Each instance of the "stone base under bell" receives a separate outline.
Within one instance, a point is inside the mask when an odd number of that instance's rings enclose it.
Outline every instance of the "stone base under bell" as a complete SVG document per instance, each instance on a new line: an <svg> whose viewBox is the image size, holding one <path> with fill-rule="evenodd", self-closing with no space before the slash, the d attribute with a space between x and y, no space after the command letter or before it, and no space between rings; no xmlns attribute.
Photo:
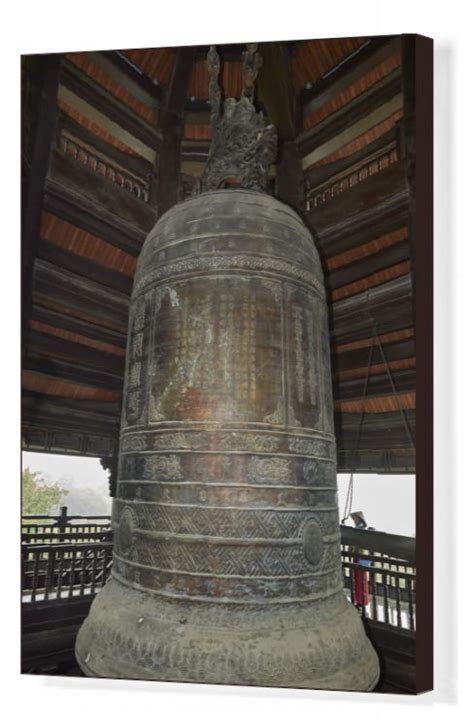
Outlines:
<svg viewBox="0 0 474 728"><path fill-rule="evenodd" d="M365 633L361 619L342 592L324 599L299 605L291 604L247 606L175 600L125 587L112 578L94 600L90 613L79 631L76 643L76 657L83 672L88 676L186 682L313 688L332 690L370 691L375 687L379 678L379 663L375 652Z"/></svg>

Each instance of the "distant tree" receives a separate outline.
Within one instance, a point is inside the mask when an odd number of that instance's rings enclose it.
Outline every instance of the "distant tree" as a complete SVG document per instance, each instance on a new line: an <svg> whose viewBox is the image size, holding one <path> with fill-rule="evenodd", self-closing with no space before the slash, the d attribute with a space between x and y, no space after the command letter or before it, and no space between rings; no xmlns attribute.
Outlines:
<svg viewBox="0 0 474 728"><path fill-rule="evenodd" d="M86 516L109 515L111 507L111 501L107 496L90 488L78 487L72 487L66 491L65 495L61 497L60 506L67 506L69 515L81 515Z"/></svg>
<svg viewBox="0 0 474 728"><path fill-rule="evenodd" d="M25 468L22 473L22 511L24 515L32 515L41 514L48 515L59 506L63 498L67 495L68 491L56 483L47 482L44 476L39 472L32 472L29 468Z"/></svg>

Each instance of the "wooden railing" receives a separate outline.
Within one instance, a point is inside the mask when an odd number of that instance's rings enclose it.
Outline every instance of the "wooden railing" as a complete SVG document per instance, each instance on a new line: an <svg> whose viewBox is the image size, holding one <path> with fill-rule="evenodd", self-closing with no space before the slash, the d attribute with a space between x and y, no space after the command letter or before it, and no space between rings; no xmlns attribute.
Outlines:
<svg viewBox="0 0 474 728"><path fill-rule="evenodd" d="M58 516L38 515L26 515L22 516L21 534L22 542L27 544L60 542L103 541L110 533L110 516L70 516L66 507L62 507Z"/></svg>
<svg viewBox="0 0 474 728"><path fill-rule="evenodd" d="M138 178L128 172L117 164L113 163L105 156L85 144L81 144L77 139L71 137L66 133L63 130L59 138L59 149L65 155L73 159L122 188L137 198L149 203L149 185L147 181Z"/></svg>
<svg viewBox="0 0 474 728"><path fill-rule="evenodd" d="M57 516L24 516L22 526L22 600L27 603L42 600L65 599L96 593L104 584L110 573L112 558L112 535L109 516L88 517L68 516L66 508ZM412 631L416 630L416 588L415 539L368 530L362 530L341 526L341 553L344 591L366 619Z"/></svg>
<svg viewBox="0 0 474 728"><path fill-rule="evenodd" d="M414 631L416 627L416 584L415 539L388 534L380 532L341 527L341 552L344 586L346 593L364 617L370 620Z"/></svg>
<svg viewBox="0 0 474 728"><path fill-rule="evenodd" d="M306 196L306 209L310 210L323 204L331 200L352 188L368 178L382 171L398 161L398 152L395 143L387 148L375 154L350 168L343 171L318 186L307 191Z"/></svg>
<svg viewBox="0 0 474 728"><path fill-rule="evenodd" d="M22 602L33 602L60 599L70 599L77 596L94 595L105 583L110 573L112 557L112 543L95 543L78 544L70 543L37 545L23 544L22 549Z"/></svg>

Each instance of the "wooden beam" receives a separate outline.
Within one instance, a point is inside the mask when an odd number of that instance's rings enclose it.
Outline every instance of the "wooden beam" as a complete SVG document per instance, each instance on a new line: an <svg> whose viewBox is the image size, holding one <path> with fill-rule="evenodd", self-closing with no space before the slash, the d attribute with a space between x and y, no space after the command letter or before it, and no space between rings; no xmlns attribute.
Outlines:
<svg viewBox="0 0 474 728"><path fill-rule="evenodd" d="M23 209L21 246L22 246L22 358L26 352L26 343L25 338L26 326L30 316L32 303L32 283L34 264L37 250L45 180L47 174L52 146L54 142L56 118L56 100L58 89L61 60L61 56L56 54L35 57L34 62L38 76L39 89L36 113L37 120L30 167L27 182L27 193ZM27 113L27 109L23 109L23 113Z"/></svg>
<svg viewBox="0 0 474 728"><path fill-rule="evenodd" d="M356 379L366 379L368 372L368 366L334 372L333 377L334 382L353 381ZM391 373L401 371L409 370L416 371L416 357L409 357L405 359L392 360L388 362L388 366ZM370 366L370 376L387 373L387 362L382 363Z"/></svg>
<svg viewBox="0 0 474 728"><path fill-rule="evenodd" d="M380 269L362 278L359 278L350 283L332 290L328 293L330 301L338 301L360 293L365 292L377 287L382 284L401 277L410 273L410 260L406 257L401 261L389 267Z"/></svg>
<svg viewBox="0 0 474 728"><path fill-rule="evenodd" d="M72 252L46 240L42 239L39 246L37 257L67 271L71 272L111 288L112 290L124 293L130 296L133 284L133 278L123 274L84 256L77 255Z"/></svg>
<svg viewBox="0 0 474 728"><path fill-rule="evenodd" d="M60 97L90 119L118 137L121 141L129 146L146 159L152 162L160 141L160 131L71 63L66 61L62 67L59 92Z"/></svg>
<svg viewBox="0 0 474 728"><path fill-rule="evenodd" d="M384 412L380 413L365 413L362 429L360 431L360 438L359 445L360 449L375 449L384 450L411 447L405 428L401 420L399 412ZM360 413L335 412L334 416L337 447L343 450L351 450L355 448L359 433L360 425ZM414 431L416 416L415 410L406 410L406 417L410 430Z"/></svg>
<svg viewBox="0 0 474 728"><path fill-rule="evenodd" d="M342 342L334 336L331 341L331 352L339 354L348 351L367 348L370 347L374 339L374 332L369 337L360 339L353 340L349 342ZM414 328L412 327L391 331L391 332L379 335L380 343L385 344L408 339L414 337Z"/></svg>
<svg viewBox="0 0 474 728"><path fill-rule="evenodd" d="M367 241L368 230L371 237L378 237L392 229L402 227L407 222L407 202L409 194L403 162L399 162L362 181L357 185L331 200L304 213L305 220L314 234L317 246L322 259L333 256Z"/></svg>
<svg viewBox="0 0 474 728"><path fill-rule="evenodd" d="M372 38L352 55L350 59L325 76L309 90L303 90L300 94L300 102L303 106L305 115L321 107L337 93L352 83L392 55L399 49L399 38L395 36L381 36Z"/></svg>
<svg viewBox="0 0 474 728"><path fill-rule="evenodd" d="M305 149L305 155L337 138L347 130L353 127L357 129L363 128L361 121L367 117L371 118L373 110L388 107L384 106L395 98L401 99L402 82L399 68L397 69L335 112L331 114L300 136L298 141L299 147Z"/></svg>
<svg viewBox="0 0 474 728"><path fill-rule="evenodd" d="M348 341L372 336L374 319L377 323L377 329L379 334L397 329L409 327L413 324L411 305L411 277L407 275L332 304L329 308L329 323L331 336L336 337L341 341Z"/></svg>
<svg viewBox="0 0 474 728"><path fill-rule="evenodd" d="M73 382L68 379L62 379L56 375L52 375L26 369L22 369L22 385L23 389L43 394L49 394L53 396L61 396L70 398L76 400L119 401L121 394L120 390L101 387L87 383L83 383Z"/></svg>
<svg viewBox="0 0 474 728"><path fill-rule="evenodd" d="M22 430L22 449L35 452L45 452L59 454L70 454L94 457L105 457L113 454L116 448L119 433L109 434L97 433L93 434L82 432L69 428L60 429L51 424L39 426L25 424Z"/></svg>
<svg viewBox="0 0 474 728"><path fill-rule="evenodd" d="M145 180L148 180L153 170L154 164L144 158L130 155L111 144L95 134L64 112L59 109L57 126L60 131L64 130L68 134L83 142L111 160L119 167L129 171L133 175Z"/></svg>
<svg viewBox="0 0 474 728"><path fill-rule="evenodd" d="M88 54L92 60L112 78L130 93L152 109L158 109L161 98L163 94L162 90L149 79L146 75L142 73L122 55L116 51L101 51Z"/></svg>
<svg viewBox="0 0 474 728"><path fill-rule="evenodd" d="M118 331L126 332L128 319L129 299L127 295L111 291L111 289L60 268L44 261L36 260L34 270L34 283L35 291L45 300L52 300L57 304L67 307L70 305L89 313L94 317L100 319L105 327L109 326Z"/></svg>
<svg viewBox="0 0 474 728"><path fill-rule="evenodd" d="M375 273L410 259L410 247L408 241L403 242L383 249L375 254L356 261L336 270L330 271L326 274L325 279L326 288L331 292L335 292L338 289Z"/></svg>
<svg viewBox="0 0 474 728"><path fill-rule="evenodd" d="M346 351L332 355L332 362L333 376L336 376L340 372L367 366L371 347L367 346L366 348ZM385 356L388 362L404 359L415 356L415 343L413 338L383 344L383 348ZM372 366L383 362L383 358L376 342L372 354Z"/></svg>
<svg viewBox="0 0 474 728"><path fill-rule="evenodd" d="M44 427L56 430L63 429L67 431L98 434L104 437L118 437L120 418L120 404L116 402L92 401L74 401L64 398L25 391L22 395L22 424L26 431L32 427L39 428Z"/></svg>
<svg viewBox="0 0 474 728"><path fill-rule="evenodd" d="M383 373L369 376L367 383L367 388L366 393L367 397L372 397L382 395L388 395L393 393L392 384L392 379L398 392L407 392L415 390L415 385L416 373L414 369L407 369L391 372L391 377L387 373ZM359 377L361 378L344 381L335 381L333 384L333 392L334 400L359 400L363 397L365 388L366 376Z"/></svg>
<svg viewBox="0 0 474 728"><path fill-rule="evenodd" d="M37 304L33 304L31 315L32 319L53 327L67 330L89 338L104 342L107 342L124 349L126 346L126 334L120 333L111 329L79 319L61 312L47 308Z"/></svg>
<svg viewBox="0 0 474 728"><path fill-rule="evenodd" d="M86 194L86 201L91 211L101 210L105 219L116 221L115 228L123 220L123 227L128 230L133 229L140 231L142 236L147 234L156 220L156 214L150 205L101 175L79 162L56 150L52 156L50 168L48 175L48 186L55 185L58 189L64 188L68 191L70 196L80 198ZM84 229L84 225L77 226ZM117 247L123 247L117 243Z"/></svg>
<svg viewBox="0 0 474 728"><path fill-rule="evenodd" d="M383 104L349 126L316 147L302 159L303 170L305 170L357 138L375 126L391 116L402 108L402 94L399 92Z"/></svg>
<svg viewBox="0 0 474 728"><path fill-rule="evenodd" d="M78 363L95 370L109 372L113 373L116 377L123 377L123 373L125 365L124 358L108 352L104 352L82 344L65 340L59 337L32 330L29 335L29 353L45 358L49 358Z"/></svg>
<svg viewBox="0 0 474 728"><path fill-rule="evenodd" d="M86 190L70 185L63 184L56 178L47 177L44 196L44 209L74 225L118 247L125 252L137 257L149 230L138 227L136 223L125 219L88 196ZM156 218L151 207L149 212L150 220Z"/></svg>
<svg viewBox="0 0 474 728"><path fill-rule="evenodd" d="M380 450L368 449L364 450L358 449L354 460L353 452L340 449L337 450L337 464L338 473L349 473L353 472L360 473L389 474L415 474L415 450L410 448L393 450L388 448Z"/></svg>
<svg viewBox="0 0 474 728"><path fill-rule="evenodd" d="M395 148L398 137L397 129L393 128L386 133L356 152L343 158L307 169L304 174L307 188L310 191L322 185L336 176L353 167L357 166L365 160L388 148ZM297 141L300 155L304 155L311 151L311 147L305 145L298 137Z"/></svg>
<svg viewBox="0 0 474 728"><path fill-rule="evenodd" d="M126 353L125 349L103 341L72 332L67 329L51 326L42 322L32 319L29 323L31 331L38 331L58 338L77 343L101 352L105 352L113 354L123 359L125 358Z"/></svg>
<svg viewBox="0 0 474 728"><path fill-rule="evenodd" d="M355 400L339 400L334 402L334 407L335 411L354 413L370 412L371 413L394 412L398 412L402 410L411 410L416 408L416 404L415 391L401 393L394 395L371 397Z"/></svg>
<svg viewBox="0 0 474 728"><path fill-rule="evenodd" d="M89 367L77 362L65 361L60 359L38 355L32 353L25 358L25 369L77 383L101 387L121 392L123 385L123 377L117 374L111 372Z"/></svg>

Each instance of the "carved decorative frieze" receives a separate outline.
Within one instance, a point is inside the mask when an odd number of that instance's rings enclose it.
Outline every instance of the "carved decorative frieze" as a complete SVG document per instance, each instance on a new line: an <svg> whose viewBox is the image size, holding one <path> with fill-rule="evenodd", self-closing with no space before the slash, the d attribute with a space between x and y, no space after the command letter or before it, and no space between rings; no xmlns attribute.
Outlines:
<svg viewBox="0 0 474 728"><path fill-rule="evenodd" d="M289 262L253 255L226 254L209 257L205 256L198 256L159 266L143 276L135 285L133 295L135 296L153 284L159 284L172 278L199 272L232 271L259 271L283 275L302 281L312 287L321 298L325 299L325 291L320 281L320 277L309 272L301 266Z"/></svg>
<svg viewBox="0 0 474 728"><path fill-rule="evenodd" d="M251 457L248 470L250 482L261 483L276 483L274 484L288 483L291 479L290 461L282 458L256 457Z"/></svg>

